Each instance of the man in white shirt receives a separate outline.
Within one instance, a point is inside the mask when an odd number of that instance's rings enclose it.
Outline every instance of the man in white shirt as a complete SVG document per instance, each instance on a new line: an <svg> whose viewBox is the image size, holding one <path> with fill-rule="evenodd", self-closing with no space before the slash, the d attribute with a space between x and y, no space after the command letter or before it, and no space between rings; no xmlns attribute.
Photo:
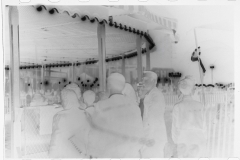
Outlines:
<svg viewBox="0 0 240 160"><path fill-rule="evenodd" d="M141 149L142 158L163 158L164 156L164 147L167 142L167 135L164 117L165 107L165 102L164 97L160 90L158 90L156 86L157 84L157 74L151 71L145 71L143 77L143 88L139 91L140 105L141 112L145 133L145 137L148 139L152 140L150 144L146 146Z"/></svg>

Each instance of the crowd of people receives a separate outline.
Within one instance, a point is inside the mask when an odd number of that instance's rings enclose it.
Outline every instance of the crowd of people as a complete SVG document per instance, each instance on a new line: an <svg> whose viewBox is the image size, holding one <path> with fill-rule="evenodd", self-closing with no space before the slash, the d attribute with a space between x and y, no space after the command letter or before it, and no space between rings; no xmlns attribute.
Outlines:
<svg viewBox="0 0 240 160"><path fill-rule="evenodd" d="M130 84L126 83L124 76L118 73L111 73L107 79L107 91L96 93L88 89L83 94L77 84L71 83L61 90L61 102L63 109L54 116L53 121L51 141L48 154L50 158L162 158L167 157L165 151L169 146L173 146L174 157L204 157L206 140L205 131L203 123L202 104L192 99L191 97L195 83L193 77L186 77L179 81L179 89L183 96L182 100L176 104L173 110L172 135L171 141L168 140L165 122L164 120L165 102L163 94L157 87L157 74L151 71L145 71L143 75L143 79L136 92Z"/></svg>

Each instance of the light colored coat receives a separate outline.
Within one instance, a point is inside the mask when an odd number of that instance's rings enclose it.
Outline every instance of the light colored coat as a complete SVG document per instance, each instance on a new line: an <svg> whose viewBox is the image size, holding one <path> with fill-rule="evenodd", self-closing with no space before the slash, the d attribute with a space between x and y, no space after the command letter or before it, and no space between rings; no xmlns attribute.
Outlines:
<svg viewBox="0 0 240 160"><path fill-rule="evenodd" d="M204 152L206 141L206 136L204 127L203 114L202 110L203 108L203 104L199 102L194 100L190 97L186 97L188 98L184 98L174 106L172 114L172 138L175 144L180 144L182 147L179 148L178 155L182 157L200 157L204 156ZM195 149L195 151L191 150L190 148L197 145L199 149Z"/></svg>
<svg viewBox="0 0 240 160"><path fill-rule="evenodd" d="M54 116L53 123L53 127L52 134L49 151L49 157L52 158L84 158L85 156L79 153L77 149L74 146L69 140L72 137L80 131L85 132L89 130L89 125L85 115L84 111L77 108L73 108L65 110L59 112ZM82 152L86 152L86 148L81 148ZM81 138L84 139L84 137Z"/></svg>
<svg viewBox="0 0 240 160"><path fill-rule="evenodd" d="M125 96L120 94L114 94L107 99L98 102L93 109L95 109L90 113L92 120L92 128L89 134L89 141L88 152L92 157L97 158L140 158L139 152L142 145L141 140L143 136L143 126L139 108L137 107L137 103L133 103L133 101Z"/></svg>
<svg viewBox="0 0 240 160"><path fill-rule="evenodd" d="M145 158L163 158L164 156L164 147L167 142L167 135L164 117L165 107L165 100L163 95L162 92L155 87L145 96L144 101L144 108L143 121L146 139L151 140L153 140L154 143L149 147L144 147L141 152L142 152L142 157Z"/></svg>

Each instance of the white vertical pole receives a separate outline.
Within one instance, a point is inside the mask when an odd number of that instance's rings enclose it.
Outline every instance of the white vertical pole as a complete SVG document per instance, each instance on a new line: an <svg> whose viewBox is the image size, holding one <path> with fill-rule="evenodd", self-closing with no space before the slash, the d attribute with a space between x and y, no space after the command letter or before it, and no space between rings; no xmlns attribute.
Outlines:
<svg viewBox="0 0 240 160"><path fill-rule="evenodd" d="M202 86L201 87L202 91L202 95L203 97L202 96L203 100L203 104L205 105L204 91L203 88L203 77L200 64L200 55L198 55L198 67L199 65L200 78ZM197 37L196 33L196 29L195 27L194 32L195 38L196 48L198 48Z"/></svg>
<svg viewBox="0 0 240 160"><path fill-rule="evenodd" d="M74 63L72 61L72 82L74 82L74 64L73 66Z"/></svg>
<svg viewBox="0 0 240 160"><path fill-rule="evenodd" d="M8 71L12 74L10 74L11 96L11 109L12 113L11 118L11 158L20 158L20 153L19 153L21 145L21 138L18 136L21 135L21 119L19 114L18 111L20 111L20 85L19 80L20 82L19 67L20 62L19 41L19 21L18 10L16 6L10 6L9 9L9 21L10 41L10 71Z"/></svg>
<svg viewBox="0 0 240 160"><path fill-rule="evenodd" d="M146 40L145 44L146 42L146 69L148 72L151 68L150 63L150 53L149 46L149 42Z"/></svg>
<svg viewBox="0 0 240 160"><path fill-rule="evenodd" d="M142 80L142 59L141 44L141 37L138 35L136 35L136 39L137 53L137 68L138 82L141 82Z"/></svg>
<svg viewBox="0 0 240 160"><path fill-rule="evenodd" d="M124 54L122 56L122 74L125 78L125 67L126 67L125 63Z"/></svg>
<svg viewBox="0 0 240 160"><path fill-rule="evenodd" d="M105 62L106 54L106 44L105 35L106 37L105 28L105 24L100 24L98 23L97 31L98 39L98 44L99 60L99 78L100 88L99 86L100 91L101 91L105 92L106 90L106 66Z"/></svg>

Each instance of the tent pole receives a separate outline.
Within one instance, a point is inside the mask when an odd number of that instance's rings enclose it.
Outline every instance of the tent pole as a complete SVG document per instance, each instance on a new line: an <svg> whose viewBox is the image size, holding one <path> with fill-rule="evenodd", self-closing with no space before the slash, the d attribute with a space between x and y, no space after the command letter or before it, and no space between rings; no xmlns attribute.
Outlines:
<svg viewBox="0 0 240 160"><path fill-rule="evenodd" d="M137 53L137 68L138 78L138 82L141 82L142 80L142 60L141 45L141 37L137 35L136 38Z"/></svg>
<svg viewBox="0 0 240 160"><path fill-rule="evenodd" d="M205 99L203 85L203 77L200 64L200 60L199 59L200 59L200 55L198 55L198 66L199 68L200 78L202 86L201 85L202 93L203 98L202 96L203 99L203 103L205 108ZM194 34L195 38L196 48L198 48L197 38L196 31L196 27L194 30Z"/></svg>
<svg viewBox="0 0 240 160"><path fill-rule="evenodd" d="M201 70L200 61L200 55L198 55L198 64L200 76L201 84L202 84L201 86L202 94L203 106L204 104L203 111L203 125L205 129L206 125L206 117L205 119L206 115L205 117L206 113L206 110L205 97L203 86L203 77L202 73L203 74ZM196 48L198 49L197 37L196 32L196 28L194 28L194 34L195 38Z"/></svg>
<svg viewBox="0 0 240 160"><path fill-rule="evenodd" d="M150 71L151 68L150 63L150 56L149 43L148 41L144 42L146 43L146 70L149 71Z"/></svg>
<svg viewBox="0 0 240 160"><path fill-rule="evenodd" d="M100 24L98 23L97 31L98 39L98 44L99 60L99 77L100 89L99 87L100 91L101 91L105 92L106 90L106 66L105 62L106 54L106 43L105 36L106 38L105 31L105 24Z"/></svg>
<svg viewBox="0 0 240 160"><path fill-rule="evenodd" d="M125 66L126 68L125 64L124 53L122 56L122 74L125 78Z"/></svg>
<svg viewBox="0 0 240 160"><path fill-rule="evenodd" d="M74 63L72 61L72 82L74 82L74 64L73 66Z"/></svg>
<svg viewBox="0 0 240 160"><path fill-rule="evenodd" d="M41 86L41 90L43 87L42 88L43 85L43 81L44 73L44 69L43 62L42 62L41 75L41 81L42 85Z"/></svg>
<svg viewBox="0 0 240 160"><path fill-rule="evenodd" d="M9 21L10 41L10 77L11 95L10 93L11 101L11 158L20 158L21 138L19 138L19 135L21 135L21 119L19 114L20 108L20 79L19 68L20 62L19 41L19 17L18 10L16 6L10 6L9 9Z"/></svg>

